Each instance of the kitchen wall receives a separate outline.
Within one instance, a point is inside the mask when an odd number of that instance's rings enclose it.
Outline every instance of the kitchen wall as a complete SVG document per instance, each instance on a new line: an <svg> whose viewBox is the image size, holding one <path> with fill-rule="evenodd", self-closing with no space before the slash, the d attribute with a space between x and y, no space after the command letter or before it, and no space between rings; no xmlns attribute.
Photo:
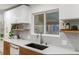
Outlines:
<svg viewBox="0 0 79 59"><path fill-rule="evenodd" d="M0 12L0 34L4 34L4 15L3 15L3 12ZM0 40L0 54L2 54L3 51L3 42ZM0 38L1 39L1 38Z"/></svg>
<svg viewBox="0 0 79 59"><path fill-rule="evenodd" d="M31 6L32 13L34 13L38 12L45 11L53 9L59 8L59 14L60 18L59 16L60 19L67 18L79 18L79 11L78 13L79 8L79 4L36 4L35 6L35 4Z"/></svg>
<svg viewBox="0 0 79 59"><path fill-rule="evenodd" d="M57 5L55 4L53 5L53 4L48 4L48 5L46 4L46 5L44 4L44 5L41 5L39 4L39 5L33 5L31 6L31 11L32 13L41 12L41 11L47 11L48 10L59 8L59 17L61 21L61 19L65 19L65 18L79 18L79 12L78 11L79 10L79 5L76 4L74 5L67 4L66 6L65 4L60 4L60 5ZM63 32L60 32L60 37L55 37L53 35L52 36L43 36L44 39L44 41L47 41L48 42L48 44L51 44L56 46L61 46L61 47L69 48L69 49L75 49L75 50L79 51L79 45L78 44L79 44L79 33L63 33ZM31 39L35 41L39 42L39 40L35 39L36 38L34 34L33 37L34 39ZM31 27L32 30L31 31L33 33L34 30L33 30L33 26ZM32 21L31 22L32 22L32 25L33 25L33 18L32 18ZM60 27L62 27L60 26ZM32 17L33 17L33 16Z"/></svg>
<svg viewBox="0 0 79 59"><path fill-rule="evenodd" d="M63 4L65 5L61 4L57 5L58 4L35 4L37 5L34 4L33 6L33 4L29 7L31 8L30 12L31 16L29 20L31 20L31 35L27 37L25 36L27 35L24 36L25 38L26 39L30 41L36 42L39 43L40 41L33 32L34 32L34 27L33 22L34 24L33 17L32 13L41 12L41 11L45 11L53 9L59 8L59 16L60 20L66 18L79 18L79 11L78 13L79 9L79 5L74 5L66 4L68 5ZM79 41L79 34L77 33L66 33L60 32L60 35L58 36L51 35L47 36L49 35L44 35L43 37L45 42L47 42L49 44L57 46L64 47L70 49L72 49L79 50L79 45L78 47ZM6 24L9 25L11 24L10 20L11 21L13 20L8 18L10 18L10 16L14 16L9 14L11 13L10 12L12 11L7 11L4 16L6 17L4 17L6 21L4 21L8 23L6 23L5 22L5 26L6 26ZM6 31L11 29L9 28L10 29L5 28L7 27L4 28L8 30L6 30ZM11 27L12 26L7 26L10 27ZM30 39L31 37L33 39ZM29 39L27 39L28 37ZM6 37L6 34L5 35Z"/></svg>
<svg viewBox="0 0 79 59"><path fill-rule="evenodd" d="M3 35L4 31L4 18L3 13L0 13L0 35L2 33Z"/></svg>

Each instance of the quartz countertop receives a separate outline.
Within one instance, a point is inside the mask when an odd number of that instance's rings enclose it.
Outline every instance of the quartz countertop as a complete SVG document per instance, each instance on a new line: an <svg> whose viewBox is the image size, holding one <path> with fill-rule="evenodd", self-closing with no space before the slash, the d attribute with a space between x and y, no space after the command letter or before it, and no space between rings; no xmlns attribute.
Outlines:
<svg viewBox="0 0 79 59"><path fill-rule="evenodd" d="M30 49L30 50L38 52L42 54L79 54L79 52L77 52L73 50L71 50L64 48L56 46L49 45L48 48L47 48L43 50L36 49L31 47L25 46L26 44L33 43L33 42L21 39L4 39L4 41L8 42L15 45L25 48Z"/></svg>

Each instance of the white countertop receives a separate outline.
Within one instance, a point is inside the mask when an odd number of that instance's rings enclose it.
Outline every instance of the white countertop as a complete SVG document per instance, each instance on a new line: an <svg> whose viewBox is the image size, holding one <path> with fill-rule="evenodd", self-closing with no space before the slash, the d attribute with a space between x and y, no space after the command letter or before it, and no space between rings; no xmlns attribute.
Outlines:
<svg viewBox="0 0 79 59"><path fill-rule="evenodd" d="M60 47L53 46L49 45L51 46L47 46L49 47L43 50L40 50L26 46L25 45L30 43L34 43L26 40L18 39L5 39L3 40L13 44L26 48L31 50L34 51L44 54L79 54L79 52L78 52L64 48Z"/></svg>

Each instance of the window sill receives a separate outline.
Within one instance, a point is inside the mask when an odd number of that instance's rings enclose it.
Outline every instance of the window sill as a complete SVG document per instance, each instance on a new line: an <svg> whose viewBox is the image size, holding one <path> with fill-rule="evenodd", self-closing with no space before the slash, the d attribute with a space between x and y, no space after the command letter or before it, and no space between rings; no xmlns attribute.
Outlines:
<svg viewBox="0 0 79 59"><path fill-rule="evenodd" d="M48 34L43 34L43 36L47 36L54 37L60 37L60 35Z"/></svg>
<svg viewBox="0 0 79 59"><path fill-rule="evenodd" d="M60 37L60 35L48 34L42 34L42 36L46 36L55 37ZM40 35L35 33L34 33L31 35Z"/></svg>

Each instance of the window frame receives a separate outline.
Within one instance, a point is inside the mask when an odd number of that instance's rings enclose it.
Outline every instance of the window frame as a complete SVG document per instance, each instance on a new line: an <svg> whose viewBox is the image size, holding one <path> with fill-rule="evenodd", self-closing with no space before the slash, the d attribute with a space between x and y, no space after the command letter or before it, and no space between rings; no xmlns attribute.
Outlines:
<svg viewBox="0 0 79 59"><path fill-rule="evenodd" d="M35 25L34 27L35 23L34 25L35 22L34 21L34 15L44 14L44 31L43 36L51 36L56 37L60 37L60 31L59 34L47 34L46 31L46 13L49 13L58 11L59 13L59 8L57 8L55 9L50 10L39 12L37 12L32 14L33 16L33 34L35 35L39 35L39 34L34 32ZM59 21L59 30L60 28L60 19Z"/></svg>

